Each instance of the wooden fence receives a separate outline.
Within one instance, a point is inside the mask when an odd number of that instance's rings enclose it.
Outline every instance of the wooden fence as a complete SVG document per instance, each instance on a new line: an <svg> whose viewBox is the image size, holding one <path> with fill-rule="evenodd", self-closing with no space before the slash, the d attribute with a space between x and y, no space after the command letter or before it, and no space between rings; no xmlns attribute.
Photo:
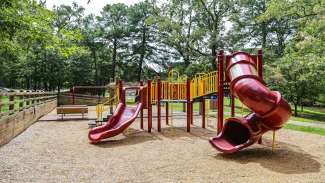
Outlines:
<svg viewBox="0 0 325 183"><path fill-rule="evenodd" d="M14 92L0 93L0 118L4 116L7 116L23 110L38 105L42 104L46 102L52 101L57 99L57 92L35 92L24 91L20 92Z"/></svg>

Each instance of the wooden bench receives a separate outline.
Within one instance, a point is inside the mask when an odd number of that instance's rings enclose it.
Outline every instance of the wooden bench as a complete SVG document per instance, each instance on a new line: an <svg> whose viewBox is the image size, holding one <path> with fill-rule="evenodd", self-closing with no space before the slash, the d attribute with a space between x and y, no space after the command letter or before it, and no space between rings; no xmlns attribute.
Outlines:
<svg viewBox="0 0 325 183"><path fill-rule="evenodd" d="M82 114L82 118L84 118L84 114L87 113L88 113L88 107L85 105L62 105L64 106L57 107L57 114L61 114L61 119L63 119L64 115L67 114L77 114L81 113Z"/></svg>

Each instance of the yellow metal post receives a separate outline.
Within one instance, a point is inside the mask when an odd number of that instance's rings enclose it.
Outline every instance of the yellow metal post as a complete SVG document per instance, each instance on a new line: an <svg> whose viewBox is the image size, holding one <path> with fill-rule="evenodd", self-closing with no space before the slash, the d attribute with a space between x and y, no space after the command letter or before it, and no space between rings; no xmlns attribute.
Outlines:
<svg viewBox="0 0 325 183"><path fill-rule="evenodd" d="M170 116L171 126L173 126L173 107L174 103L171 103L170 111L171 109Z"/></svg>
<svg viewBox="0 0 325 183"><path fill-rule="evenodd" d="M241 114L243 117L243 110L244 108L243 103L241 103Z"/></svg>
<svg viewBox="0 0 325 183"><path fill-rule="evenodd" d="M273 135L272 144L272 151L273 153L276 145L275 142L275 131L273 131Z"/></svg>

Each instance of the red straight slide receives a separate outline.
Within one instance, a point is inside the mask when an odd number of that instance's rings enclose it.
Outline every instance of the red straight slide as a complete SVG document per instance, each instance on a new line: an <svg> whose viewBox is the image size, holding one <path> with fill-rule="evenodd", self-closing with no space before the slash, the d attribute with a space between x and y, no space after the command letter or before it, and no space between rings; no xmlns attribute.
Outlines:
<svg viewBox="0 0 325 183"><path fill-rule="evenodd" d="M123 95L121 100L113 114L105 125L97 127L94 128L89 131L88 136L89 139L91 143L95 143L99 142L103 139L109 138L117 135L121 133L129 126L134 122L137 117L137 116L143 107L143 100L139 99L141 100L133 107L127 107L125 104L125 99L124 101L125 95L125 90L123 90Z"/></svg>
<svg viewBox="0 0 325 183"><path fill-rule="evenodd" d="M231 55L227 61L226 73L230 80L230 87L232 94L239 98L239 100L253 112L244 117L233 117L226 120L224 127L218 136L210 139L211 145L221 152L228 153L233 153L251 145L258 141L264 133L270 130L275 130L280 129L283 125L291 116L291 109L288 103L283 98L280 93L276 91L272 91L267 87L265 85L263 80L257 76L255 61L252 56L244 52L236 52Z"/></svg>

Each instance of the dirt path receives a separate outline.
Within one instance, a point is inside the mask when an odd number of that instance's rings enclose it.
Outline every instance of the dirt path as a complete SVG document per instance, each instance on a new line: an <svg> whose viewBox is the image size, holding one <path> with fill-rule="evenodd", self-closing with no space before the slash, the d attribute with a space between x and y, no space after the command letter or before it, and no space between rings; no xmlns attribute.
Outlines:
<svg viewBox="0 0 325 183"><path fill-rule="evenodd" d="M88 129L87 122L40 122L36 123L8 144L0 148L0 182L325 182L325 137L299 132L287 130L281 130L277 135L277 148L275 152L271 152L271 138L269 133L264 139L264 145L255 145L248 149L232 155L226 155L219 153L208 144L208 138L215 135L215 131L193 127L191 133L186 133L184 127L177 127L185 124L185 119L173 119L175 127L164 127L162 134L155 131L151 134L138 130L139 123L134 124L125 136L121 135L107 142L96 145L88 144L87 133Z"/></svg>

